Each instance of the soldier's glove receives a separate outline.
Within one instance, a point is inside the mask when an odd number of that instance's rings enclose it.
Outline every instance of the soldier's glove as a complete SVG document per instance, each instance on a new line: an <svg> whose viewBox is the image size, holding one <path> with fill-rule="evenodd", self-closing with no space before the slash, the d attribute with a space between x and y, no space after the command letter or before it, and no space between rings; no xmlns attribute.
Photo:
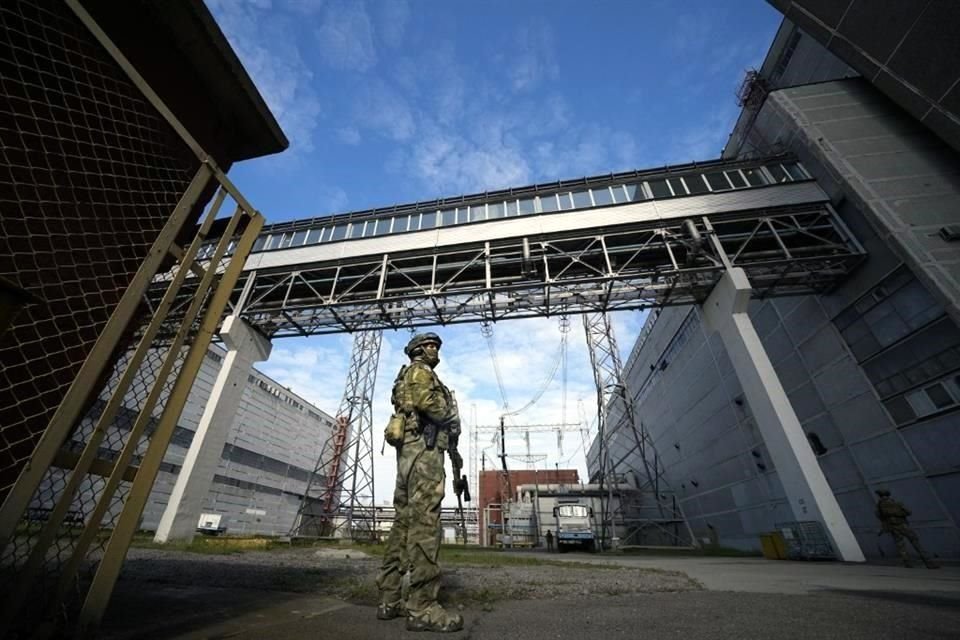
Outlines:
<svg viewBox="0 0 960 640"><path fill-rule="evenodd" d="M453 468L457 473L463 466L463 461L461 456L458 451L454 449L450 449L448 452L451 462Z"/></svg>

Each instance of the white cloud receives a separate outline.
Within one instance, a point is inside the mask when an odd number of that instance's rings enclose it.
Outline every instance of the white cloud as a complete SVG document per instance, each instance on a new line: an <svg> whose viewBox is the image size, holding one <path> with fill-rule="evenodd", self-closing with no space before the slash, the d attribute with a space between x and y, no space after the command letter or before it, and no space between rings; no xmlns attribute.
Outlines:
<svg viewBox="0 0 960 640"><path fill-rule="evenodd" d="M534 150L538 174L545 177L570 178L633 168L637 167L638 153L637 145L632 135L626 132L613 130L606 127L588 125L571 131L570 135L558 140L546 140L537 144Z"/></svg>
<svg viewBox="0 0 960 640"><path fill-rule="evenodd" d="M429 128L415 140L411 148L402 153L396 164L402 170L415 174L434 194L443 195L482 191L524 184L530 180L531 171L519 150L493 138L475 144L453 131L434 126Z"/></svg>
<svg viewBox="0 0 960 640"><path fill-rule="evenodd" d="M719 157L733 124L737 118L738 108L732 101L728 104L720 107L707 118L701 121L699 126L685 128L684 132L676 136L674 143L668 150L664 161L671 164L712 159Z"/></svg>
<svg viewBox="0 0 960 640"><path fill-rule="evenodd" d="M377 33L387 46L394 48L398 47L402 44L410 17L410 9L406 0L377 0L374 6L376 12L374 16Z"/></svg>
<svg viewBox="0 0 960 640"><path fill-rule="evenodd" d="M305 15L312 15L320 11L326 3L326 0L284 0L284 6L297 13ZM271 0L265 0L269 3Z"/></svg>
<svg viewBox="0 0 960 640"><path fill-rule="evenodd" d="M411 138L417 129L413 112L405 97L385 82L376 79L359 90L354 106L354 124L374 131L395 141L402 142Z"/></svg>
<svg viewBox="0 0 960 640"><path fill-rule="evenodd" d="M321 52L321 61L337 70L367 71L377 63L377 56L370 19L362 3L356 2L337 2L325 6L323 22L315 33Z"/></svg>
<svg viewBox="0 0 960 640"><path fill-rule="evenodd" d="M516 91L527 91L535 89L545 82L556 78L559 74L559 68L555 57L552 31L544 25L524 26L517 29L514 38L515 49L506 55L507 73L510 79L512 88Z"/></svg>
<svg viewBox="0 0 960 640"><path fill-rule="evenodd" d="M345 126L336 130L336 135L339 140L345 144L353 146L358 144L362 141L362 137L357 127L353 126Z"/></svg>
<svg viewBox="0 0 960 640"><path fill-rule="evenodd" d="M269 11L271 4L268 0L262 0L245 3L226 0L209 0L208 4L218 23L266 102L289 139L291 151L312 151L313 137L322 108L320 98L312 86L313 74L304 62L298 44L287 35L292 25L289 19L279 12Z"/></svg>

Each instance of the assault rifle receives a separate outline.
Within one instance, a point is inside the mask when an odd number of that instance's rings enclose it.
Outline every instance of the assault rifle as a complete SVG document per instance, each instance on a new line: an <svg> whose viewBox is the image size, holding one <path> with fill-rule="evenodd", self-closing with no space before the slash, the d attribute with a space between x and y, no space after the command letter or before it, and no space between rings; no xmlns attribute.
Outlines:
<svg viewBox="0 0 960 640"><path fill-rule="evenodd" d="M457 497L461 529L463 537L463 543L467 545L467 533L465 523L465 517L463 509L463 501L470 502L471 498L466 474L461 474L462 468L455 465L452 460L453 465L453 486L454 492Z"/></svg>

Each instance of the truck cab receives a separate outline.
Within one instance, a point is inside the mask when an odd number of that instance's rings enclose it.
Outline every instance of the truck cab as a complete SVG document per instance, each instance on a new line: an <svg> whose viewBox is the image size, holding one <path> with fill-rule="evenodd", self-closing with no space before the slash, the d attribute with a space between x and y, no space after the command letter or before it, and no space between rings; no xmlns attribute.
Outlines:
<svg viewBox="0 0 960 640"><path fill-rule="evenodd" d="M592 523L593 512L592 507L578 503L562 503L554 508L553 513L556 520L557 540L558 551L564 551L572 549L582 549L590 551L595 550L595 538Z"/></svg>

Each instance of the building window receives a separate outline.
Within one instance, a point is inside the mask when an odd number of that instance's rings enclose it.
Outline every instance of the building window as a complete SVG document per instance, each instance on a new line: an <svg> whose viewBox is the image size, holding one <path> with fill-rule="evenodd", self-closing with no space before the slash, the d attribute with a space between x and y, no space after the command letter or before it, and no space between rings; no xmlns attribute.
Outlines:
<svg viewBox="0 0 960 640"><path fill-rule="evenodd" d="M704 180L703 175L695 175L687 176L684 181L691 195L697 195L709 192L709 190Z"/></svg>
<svg viewBox="0 0 960 640"><path fill-rule="evenodd" d="M807 436L808 441L815 455L819 456L827 453L828 449L822 442L818 434L814 432L809 432Z"/></svg>
<svg viewBox="0 0 960 640"><path fill-rule="evenodd" d="M960 404L960 376L952 374L946 378L894 397L885 401L884 405L897 425L902 426L939 412L955 408Z"/></svg>
<svg viewBox="0 0 960 640"><path fill-rule="evenodd" d="M732 189L732 186L728 180L724 172L717 172L713 173L709 173L704 175L710 187L713 191L720 191Z"/></svg>
<svg viewBox="0 0 960 640"><path fill-rule="evenodd" d="M609 187L603 187L601 188L597 188L591 189L596 206L605 206L613 203L613 198Z"/></svg>
<svg viewBox="0 0 960 640"><path fill-rule="evenodd" d="M672 197L673 194L668 185L666 180L654 180L647 183L652 193L654 198L667 198Z"/></svg>
<svg viewBox="0 0 960 640"><path fill-rule="evenodd" d="M540 199L541 212L550 212L557 211L559 207L557 200L557 195L541 196Z"/></svg>
<svg viewBox="0 0 960 640"><path fill-rule="evenodd" d="M574 192L572 195L574 207L580 209L585 208L589 208L593 206L589 190L587 190Z"/></svg>

